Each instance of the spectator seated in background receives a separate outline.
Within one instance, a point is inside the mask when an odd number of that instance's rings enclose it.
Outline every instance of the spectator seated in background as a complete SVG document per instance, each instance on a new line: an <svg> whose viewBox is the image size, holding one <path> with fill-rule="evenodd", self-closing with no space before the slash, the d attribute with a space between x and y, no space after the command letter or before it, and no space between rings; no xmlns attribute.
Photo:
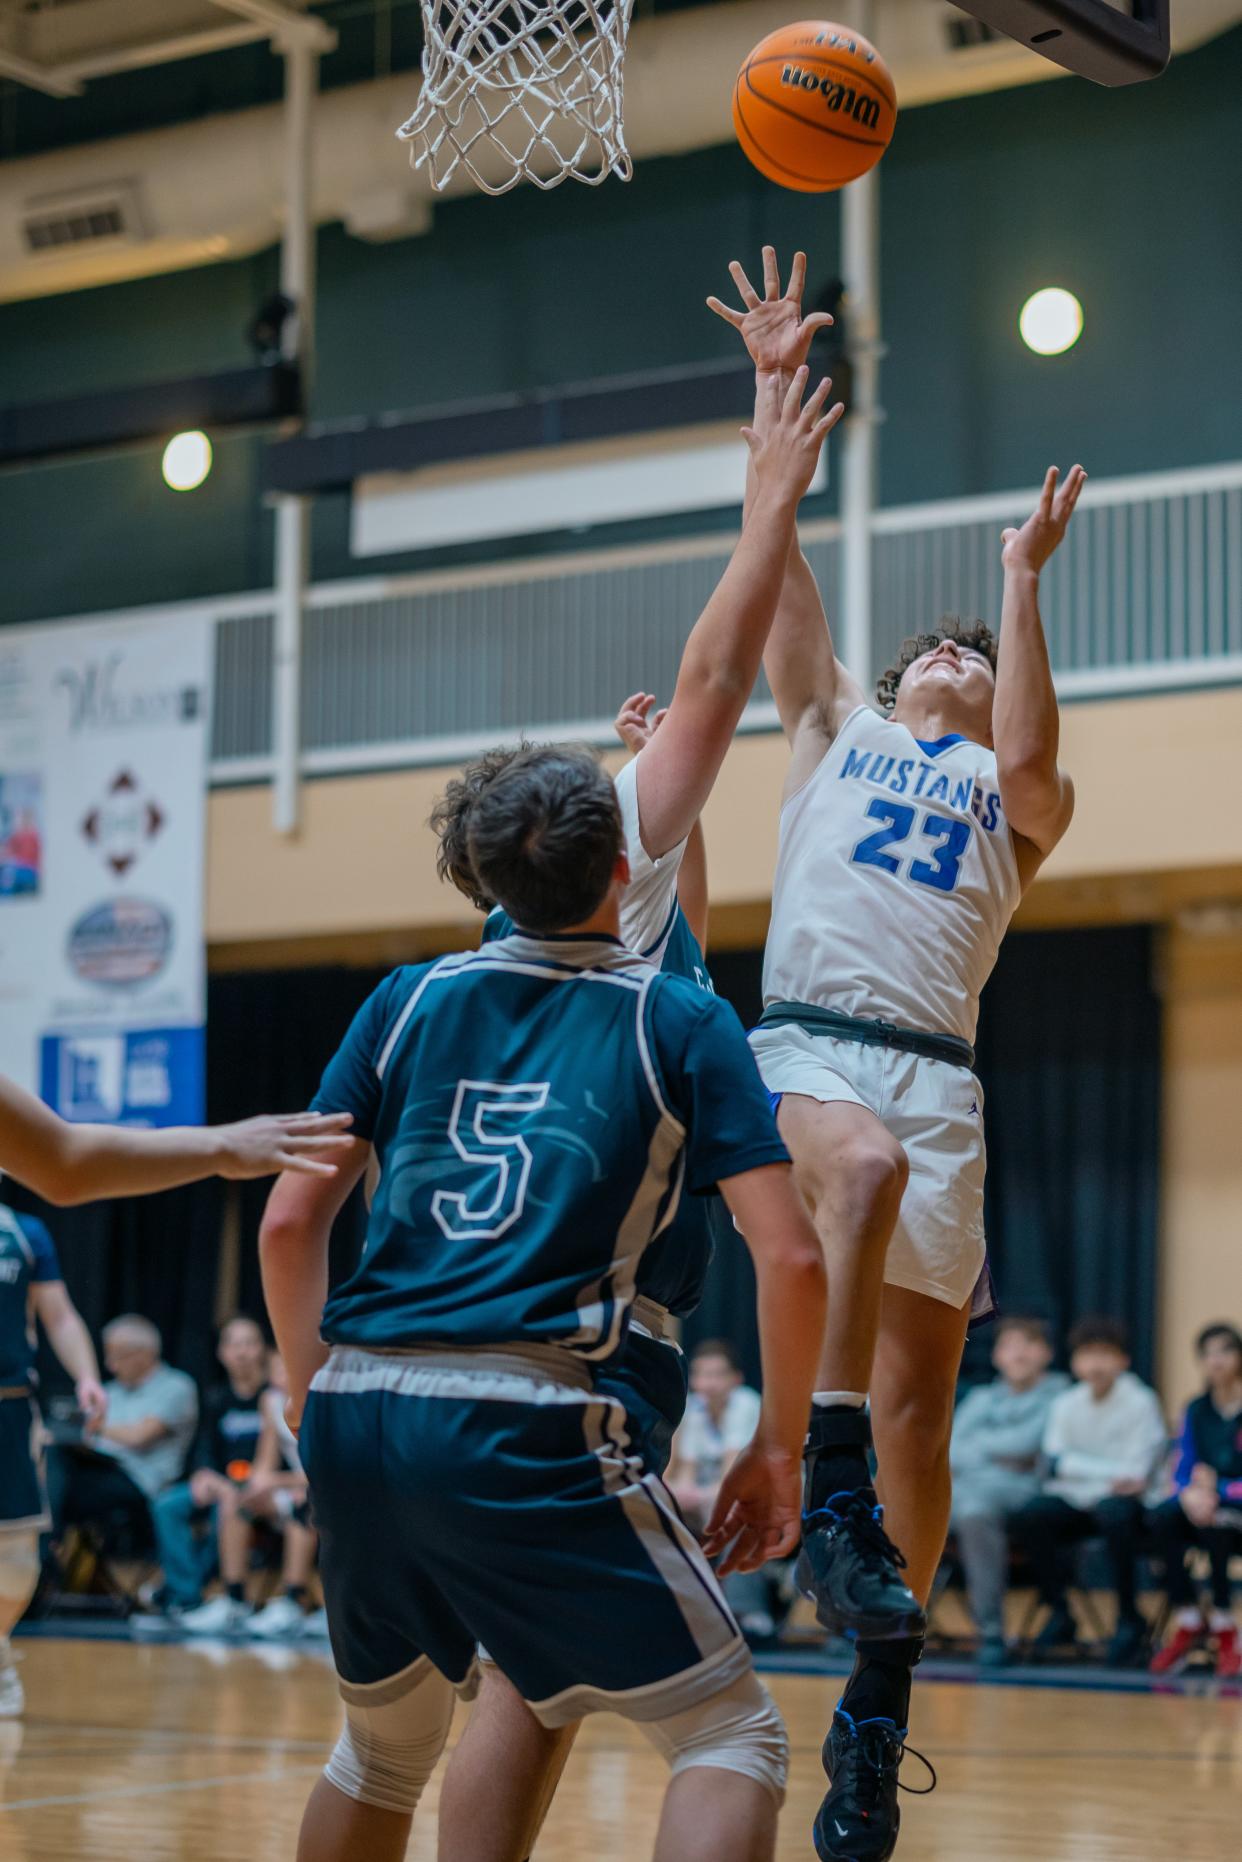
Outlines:
<svg viewBox="0 0 1242 1862"><path fill-rule="evenodd" d="M308 1484L300 1463L296 1440L284 1417L287 1388L283 1362L275 1351L269 1359L269 1384L262 1397L263 1428L252 1474L240 1498L233 1529L247 1537L249 1522L261 1521L282 1535L282 1589L246 1626L250 1635L269 1640L288 1640L305 1634L326 1633L326 1618L321 1611L306 1615L307 1586L315 1556L317 1536L309 1521Z"/></svg>
<svg viewBox="0 0 1242 1862"><path fill-rule="evenodd" d="M1042 1492L1013 1516L1012 1531L1031 1561L1042 1599L1052 1612L1035 1644L1040 1651L1075 1643L1078 1630L1067 1599L1068 1547L1100 1536L1106 1541L1118 1603L1117 1625L1106 1656L1112 1666L1131 1663L1146 1644L1147 1627L1136 1601L1138 1550L1144 1527L1143 1499L1149 1495L1167 1447L1166 1427L1157 1395L1131 1371L1125 1328L1113 1318L1092 1318L1075 1325L1068 1340L1075 1385L1052 1400L1042 1451L1049 1468Z"/></svg>
<svg viewBox="0 0 1242 1862"><path fill-rule="evenodd" d="M242 1486L250 1477L264 1423L259 1402L268 1380L267 1343L257 1320L240 1314L225 1322L218 1335L217 1356L226 1378L206 1392L188 1478L162 1492L153 1508L158 1553L164 1580L153 1601L168 1614L183 1617L182 1626L192 1633L217 1634L225 1617L244 1616L244 1567L236 1591L203 1606L202 1589L217 1561L217 1552ZM209 1522L214 1530L204 1539L200 1528ZM231 1602L238 1604L237 1613L227 1610Z"/></svg>
<svg viewBox="0 0 1242 1862"><path fill-rule="evenodd" d="M151 1528L151 1506L162 1491L180 1477L197 1422L198 1398L193 1379L161 1361L162 1342L157 1326L141 1315L125 1314L111 1321L103 1330L105 1363L112 1377L104 1386L105 1420L79 1445L59 1443L48 1452L47 1478L54 1537L59 1540L67 1524L100 1525L125 1515L145 1536Z"/></svg>
<svg viewBox="0 0 1242 1862"><path fill-rule="evenodd" d="M666 1481L689 1525L698 1533L704 1529L713 1509L720 1484L740 1451L749 1444L757 1426L761 1404L759 1393L745 1385L742 1367L734 1347L724 1340L712 1339L701 1342L692 1353L689 1376L690 1393L683 1420L674 1437Z"/></svg>
<svg viewBox="0 0 1242 1862"><path fill-rule="evenodd" d="M964 1571L969 1604L980 1634L979 1661L983 1666L1000 1666L1005 1662L1004 1605L1009 1569L1008 1518L1039 1493L1041 1452L1050 1405L1070 1383L1063 1373L1049 1371L1053 1351L1045 1323L1038 1319L1013 1316L999 1322L991 1359L998 1376L995 1381L967 1392L954 1416L950 1453L953 1482L951 1527Z"/></svg>
<svg viewBox="0 0 1242 1862"><path fill-rule="evenodd" d="M1221 1323L1207 1326L1196 1340L1196 1351L1205 1379L1206 1390L1187 1406L1173 1475L1174 1495L1149 1514L1149 1528L1163 1559L1168 1600L1174 1614L1171 1637L1152 1661L1153 1672L1166 1673L1178 1668L1195 1649L1210 1642L1215 1645L1217 1674L1228 1678L1242 1674L1242 1652L1233 1613L1229 1569L1231 1557L1242 1554L1242 1335L1233 1325ZM1195 1546L1208 1552L1212 1601L1210 1617L1203 1614L1186 1560L1187 1551Z"/></svg>
<svg viewBox="0 0 1242 1862"><path fill-rule="evenodd" d="M718 1338L701 1342L691 1355L690 1394L683 1421L674 1438L666 1481L692 1529L701 1532L711 1514L720 1484L737 1456L752 1441L762 1403L759 1393L745 1385L742 1366L732 1345ZM784 1566L770 1563L757 1572L733 1573L723 1580L723 1591L749 1644L761 1646L773 1640L790 1606L780 1587Z"/></svg>

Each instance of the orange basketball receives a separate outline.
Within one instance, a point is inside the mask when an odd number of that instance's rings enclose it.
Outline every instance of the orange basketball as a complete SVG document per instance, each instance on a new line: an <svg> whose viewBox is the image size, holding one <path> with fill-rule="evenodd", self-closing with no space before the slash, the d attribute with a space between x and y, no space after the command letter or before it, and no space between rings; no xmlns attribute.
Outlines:
<svg viewBox="0 0 1242 1862"><path fill-rule="evenodd" d="M739 73L733 96L733 119L740 145L754 166L769 179L794 191L821 192L837 189L870 170L890 143L898 111L892 77L882 57L867 40L844 26L808 20L773 32L756 46Z"/></svg>

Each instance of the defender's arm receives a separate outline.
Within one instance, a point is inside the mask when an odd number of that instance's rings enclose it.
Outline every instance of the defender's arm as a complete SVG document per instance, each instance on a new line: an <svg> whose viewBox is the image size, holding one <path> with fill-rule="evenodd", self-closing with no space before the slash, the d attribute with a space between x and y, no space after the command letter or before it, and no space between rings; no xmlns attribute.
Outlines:
<svg viewBox="0 0 1242 1862"><path fill-rule="evenodd" d="M34 1308L58 1360L73 1379L78 1403L85 1417L88 1434L99 1426L106 1412L106 1399L100 1383L98 1362L92 1340L85 1322L70 1298L65 1283L61 1280L34 1283L31 1293Z"/></svg>
<svg viewBox="0 0 1242 1862"><path fill-rule="evenodd" d="M764 653L763 664L784 732L792 745L807 726L830 740L849 713L865 702L861 687L837 656L818 582L801 548L795 529L773 623ZM772 399L767 377L756 372L756 426L765 419Z"/></svg>
<svg viewBox="0 0 1242 1862"><path fill-rule="evenodd" d="M687 641L667 719L638 760L637 785L642 841L649 858L658 859L686 837L706 802L758 674L794 529L795 508L811 480L824 438L841 410L821 416L828 385L822 382L801 408L799 403L807 372L795 374L782 405L773 409L762 434L744 428L754 462L756 489L750 513L728 568Z"/></svg>
<svg viewBox="0 0 1242 1862"><path fill-rule="evenodd" d="M276 1342L286 1367L289 1391L288 1414L299 1418L311 1380L328 1355L320 1339L320 1325L328 1288L328 1246L332 1225L356 1183L362 1178L371 1154L370 1143L355 1138L341 1159L336 1177L325 1180L284 1173L270 1194L260 1231L260 1257L263 1291Z"/></svg>
<svg viewBox="0 0 1242 1862"><path fill-rule="evenodd" d="M710 1557L727 1550L719 1570L752 1569L767 1558L784 1554L796 1542L800 1518L798 1470L826 1315L827 1286L822 1249L788 1164L769 1164L722 1181L720 1189L746 1240L756 1271L763 1390L760 1420L751 1444L739 1453L722 1482L703 1546Z"/></svg>
<svg viewBox="0 0 1242 1862"><path fill-rule="evenodd" d="M836 658L818 585L795 536L790 547L776 615L764 656L764 665L783 726L792 743L805 721L832 732L840 721L863 700L860 688ZM712 297L707 305L739 331L756 366L756 429L761 431L796 368L806 362L814 332L834 321L826 312L802 318L801 303L805 283L806 254L795 253L787 289L781 294L775 249L763 248L764 296L761 300L740 264L734 261L729 268L746 309L741 312ZM747 510L754 493L753 476L748 472ZM839 404L833 411L838 418L844 410Z"/></svg>
<svg viewBox="0 0 1242 1862"><path fill-rule="evenodd" d="M1059 490L1057 468L1049 468L1037 510L1022 528L1003 532L1004 585L993 716L993 732L1003 810L1013 832L1032 845L1040 860L1047 857L1067 829L1074 808L1072 781L1058 768L1059 712L1038 601L1039 575L1062 540L1087 476L1076 464Z"/></svg>
<svg viewBox="0 0 1242 1862"><path fill-rule="evenodd" d="M153 1193L219 1175L230 1178L262 1177L286 1169L331 1176L347 1117L323 1117L311 1114L255 1118L228 1126L137 1131L120 1127L68 1123L15 1083L0 1074L0 1167L49 1202L66 1207L99 1198Z"/></svg>
<svg viewBox="0 0 1242 1862"><path fill-rule="evenodd" d="M709 905L706 845L701 820L695 823L688 838L678 873L678 897L681 908L700 950L706 954Z"/></svg>

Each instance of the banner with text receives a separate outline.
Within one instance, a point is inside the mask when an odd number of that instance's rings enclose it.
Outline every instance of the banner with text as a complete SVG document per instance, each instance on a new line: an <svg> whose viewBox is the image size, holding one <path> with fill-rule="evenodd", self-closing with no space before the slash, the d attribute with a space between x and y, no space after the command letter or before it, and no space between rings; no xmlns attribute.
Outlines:
<svg viewBox="0 0 1242 1862"><path fill-rule="evenodd" d="M209 618L157 617L0 629L0 1068L69 1119L166 1125L202 1121L205 1101L204 862L212 624Z"/></svg>

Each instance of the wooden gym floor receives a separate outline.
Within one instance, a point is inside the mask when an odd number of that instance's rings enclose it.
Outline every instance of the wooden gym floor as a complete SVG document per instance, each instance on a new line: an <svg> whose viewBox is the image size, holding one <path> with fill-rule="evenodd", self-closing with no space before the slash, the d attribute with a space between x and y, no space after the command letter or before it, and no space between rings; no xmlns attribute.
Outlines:
<svg viewBox="0 0 1242 1862"><path fill-rule="evenodd" d="M277 1862L292 1857L303 1802L337 1729L338 1707L326 1659L299 1651L32 1639L18 1642L29 1707L23 1722L0 1722L0 1860L10 1862ZM1136 1694L928 1682L917 1693L911 1738L938 1765L942 1783L932 1798L906 1800L900 1862L1219 1862L1237 1852L1242 1783L1242 1691ZM539 1862L627 1862L649 1856L664 1779L663 1769L639 1735L617 1719L596 1715L579 1742L537 1853ZM817 1752L839 1684L827 1677L783 1674L768 1677L790 1726L794 1768L779 1849L782 1862L814 1862L808 1831L822 1788ZM434 1862L437 1785L433 1780L410 1847L411 1862ZM921 1767L908 1760L910 1783L919 1784Z"/></svg>

